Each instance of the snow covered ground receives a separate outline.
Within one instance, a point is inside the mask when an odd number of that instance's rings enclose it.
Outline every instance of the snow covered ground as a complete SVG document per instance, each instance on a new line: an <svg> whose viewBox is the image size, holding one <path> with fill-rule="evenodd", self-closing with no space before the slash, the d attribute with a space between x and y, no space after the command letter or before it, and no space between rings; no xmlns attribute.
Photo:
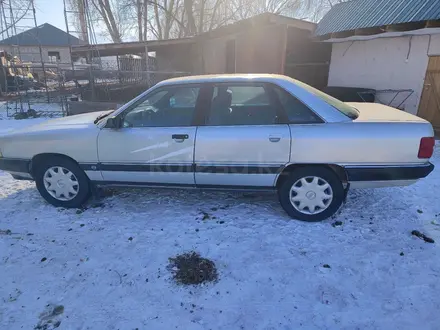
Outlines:
<svg viewBox="0 0 440 330"><path fill-rule="evenodd" d="M440 147L433 158L436 169L429 177L410 187L402 188L351 191L346 206L336 218L320 223L306 223L290 220L280 207L275 195L267 194L158 190L120 190L100 201L92 202L86 211L57 209L44 203L32 183L15 181L6 173L0 171L0 329L49 329L59 325L59 329L316 329L440 329L440 323ZM184 287L174 284L167 269L168 258L192 250L215 261L219 272L219 282L197 287ZM411 235L411 230L419 230L437 242L431 245ZM11 124L24 125L30 122L2 120L0 124L5 132ZM336 221L342 221L342 226L331 226Z"/></svg>

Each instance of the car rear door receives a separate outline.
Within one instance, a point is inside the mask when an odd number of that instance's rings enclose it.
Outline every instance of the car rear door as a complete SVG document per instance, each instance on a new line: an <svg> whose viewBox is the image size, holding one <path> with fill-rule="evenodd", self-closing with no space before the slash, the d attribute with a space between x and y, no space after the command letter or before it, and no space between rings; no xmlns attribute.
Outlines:
<svg viewBox="0 0 440 330"><path fill-rule="evenodd" d="M151 184L194 185L194 174L193 163L196 126L194 122L200 93L200 85L163 86L151 92L134 104L121 114L123 127L119 129L103 128L98 137L98 147L99 167L104 181L139 184L146 183Z"/></svg>
<svg viewBox="0 0 440 330"><path fill-rule="evenodd" d="M241 83L231 83L211 84L211 91L210 102L206 103L204 125L199 127L197 131L195 151L195 180L197 186L225 186L250 188L251 187L272 187L278 174L285 164L289 162L290 152L290 130L283 117L285 115L276 101L276 96L269 85L249 82Z"/></svg>

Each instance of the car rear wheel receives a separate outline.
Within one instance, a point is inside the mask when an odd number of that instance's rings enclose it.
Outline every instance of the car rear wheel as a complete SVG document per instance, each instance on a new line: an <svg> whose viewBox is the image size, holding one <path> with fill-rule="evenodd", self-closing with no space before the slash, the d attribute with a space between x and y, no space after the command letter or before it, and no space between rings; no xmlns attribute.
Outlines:
<svg viewBox="0 0 440 330"><path fill-rule="evenodd" d="M53 157L42 161L36 165L35 174L36 185L42 197L51 204L58 207L74 208L81 207L90 196L90 183L84 171L73 161L69 159L61 157Z"/></svg>
<svg viewBox="0 0 440 330"><path fill-rule="evenodd" d="M333 171L327 168L315 167L306 167L296 169L288 175L281 185L278 190L279 198L281 204L284 209L292 218L304 221L315 222L324 220L330 217L336 213L340 207L344 199L344 189L341 181Z"/></svg>

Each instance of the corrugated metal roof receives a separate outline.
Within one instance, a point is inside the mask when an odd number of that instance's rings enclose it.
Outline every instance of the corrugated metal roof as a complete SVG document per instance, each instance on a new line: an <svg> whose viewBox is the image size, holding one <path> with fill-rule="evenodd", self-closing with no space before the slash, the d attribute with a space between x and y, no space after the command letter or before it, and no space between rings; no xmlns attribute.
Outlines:
<svg viewBox="0 0 440 330"><path fill-rule="evenodd" d="M410 22L415 22L440 19L440 0L355 0L347 2L337 4L325 15L319 23L315 32L315 35L319 36L331 33L373 27Z"/></svg>
<svg viewBox="0 0 440 330"><path fill-rule="evenodd" d="M84 44L81 40L71 35L68 35L65 31L61 30L50 24L46 23L39 26L0 41L0 44L7 45L34 46L40 45L45 46L64 46Z"/></svg>

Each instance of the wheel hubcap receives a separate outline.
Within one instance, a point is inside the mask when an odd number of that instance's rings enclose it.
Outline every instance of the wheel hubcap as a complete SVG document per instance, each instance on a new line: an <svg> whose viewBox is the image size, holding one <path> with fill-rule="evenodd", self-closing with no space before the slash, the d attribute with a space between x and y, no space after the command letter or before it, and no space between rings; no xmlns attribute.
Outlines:
<svg viewBox="0 0 440 330"><path fill-rule="evenodd" d="M305 177L298 180L293 184L290 190L290 201L293 207L298 211L302 213L311 215L321 213L327 209L333 200L333 192L329 183L325 180L319 177L313 176Z"/></svg>
<svg viewBox="0 0 440 330"><path fill-rule="evenodd" d="M43 176L43 180L46 191L53 197L58 200L63 201L67 201L71 200L76 197L79 191L79 183L75 175L69 170L63 167L57 166L48 169Z"/></svg>

